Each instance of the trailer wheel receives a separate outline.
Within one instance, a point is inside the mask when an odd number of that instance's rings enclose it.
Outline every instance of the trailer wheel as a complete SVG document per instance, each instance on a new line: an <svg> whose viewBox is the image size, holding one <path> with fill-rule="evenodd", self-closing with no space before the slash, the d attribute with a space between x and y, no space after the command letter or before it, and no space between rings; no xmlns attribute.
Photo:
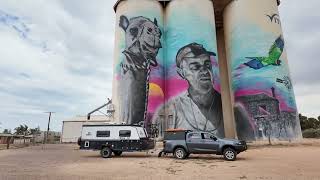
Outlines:
<svg viewBox="0 0 320 180"><path fill-rule="evenodd" d="M120 156L122 153L122 151L113 151L114 155L116 156Z"/></svg>
<svg viewBox="0 0 320 180"><path fill-rule="evenodd" d="M161 157L164 152L162 151L161 151L158 153L158 157Z"/></svg>
<svg viewBox="0 0 320 180"><path fill-rule="evenodd" d="M175 149L174 153L174 157L178 159L185 159L187 154L185 150L182 148L178 148L176 149Z"/></svg>
<svg viewBox="0 0 320 180"><path fill-rule="evenodd" d="M112 152L110 148L108 147L103 147L101 150L101 156L104 158L110 158L112 154Z"/></svg>

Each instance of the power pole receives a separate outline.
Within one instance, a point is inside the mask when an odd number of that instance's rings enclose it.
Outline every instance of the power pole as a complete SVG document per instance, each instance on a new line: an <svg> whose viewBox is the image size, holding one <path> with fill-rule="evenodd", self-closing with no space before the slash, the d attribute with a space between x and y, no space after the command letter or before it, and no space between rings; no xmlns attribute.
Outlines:
<svg viewBox="0 0 320 180"><path fill-rule="evenodd" d="M49 114L48 121L47 131L44 137L44 144L46 144L48 140L48 135L50 128L50 122L52 113L56 113L54 112L44 112Z"/></svg>

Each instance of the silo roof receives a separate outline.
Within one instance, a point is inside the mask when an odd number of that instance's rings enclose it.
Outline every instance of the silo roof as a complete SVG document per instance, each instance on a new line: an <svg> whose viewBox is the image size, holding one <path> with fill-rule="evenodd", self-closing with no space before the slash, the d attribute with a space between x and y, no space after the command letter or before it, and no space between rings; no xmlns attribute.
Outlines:
<svg viewBox="0 0 320 180"><path fill-rule="evenodd" d="M218 10L216 11L222 12L225 7L232 1L234 0L211 0L213 1L215 10ZM116 12L117 7L121 1L125 1L123 0L117 0L117 1L113 7L114 11ZM165 2L169 2L173 0L156 0L154 1ZM278 5L280 5L281 0L277 0Z"/></svg>
<svg viewBox="0 0 320 180"><path fill-rule="evenodd" d="M216 27L219 28L223 27L223 13L224 9L227 5L233 1L234 0L210 0L213 1L215 14L215 19ZM118 0L115 4L113 8L116 13L117 8L121 1L127 1L125 0ZM174 1L172 0L156 0L154 1L158 1L164 4L167 2ZM281 0L277 0L277 4L280 5Z"/></svg>

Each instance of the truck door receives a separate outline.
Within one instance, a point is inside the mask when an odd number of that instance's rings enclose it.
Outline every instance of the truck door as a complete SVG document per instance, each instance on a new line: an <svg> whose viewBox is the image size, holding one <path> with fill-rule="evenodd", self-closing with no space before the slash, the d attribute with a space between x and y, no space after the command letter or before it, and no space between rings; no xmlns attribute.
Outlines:
<svg viewBox="0 0 320 180"><path fill-rule="evenodd" d="M188 134L187 135L187 146L189 150L189 152L194 153L201 153L205 151L205 149L203 149L203 140L201 136L201 133L190 133Z"/></svg>
<svg viewBox="0 0 320 180"><path fill-rule="evenodd" d="M202 148L208 153L214 153L218 150L219 146L219 142L217 140L212 134L208 133L201 133L201 136L203 140L203 143Z"/></svg>

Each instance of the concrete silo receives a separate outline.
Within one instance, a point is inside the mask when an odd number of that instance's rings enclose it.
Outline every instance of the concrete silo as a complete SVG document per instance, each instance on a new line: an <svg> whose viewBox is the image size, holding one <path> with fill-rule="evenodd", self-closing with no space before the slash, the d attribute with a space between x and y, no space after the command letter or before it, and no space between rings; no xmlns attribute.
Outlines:
<svg viewBox="0 0 320 180"><path fill-rule="evenodd" d="M209 0L198 0L195 4L195 0L173 0L165 7L165 70L166 74L165 81L166 86L165 93L166 100L165 109L165 114L166 128L178 128L198 130L211 132L219 136L224 136L224 132L221 97L220 92L220 84L217 47L216 38L216 32L213 1Z"/></svg>
<svg viewBox="0 0 320 180"><path fill-rule="evenodd" d="M231 85L231 89L234 99L234 109L236 125L239 138L252 139L258 139L271 138L276 139L301 138L301 132L290 75L288 67L288 62L286 54L286 47L282 33L278 9L279 1L275 0L242 0L240 1L232 1L225 9L223 13L224 21L224 35L225 39L227 60L229 61L229 66Z"/></svg>
<svg viewBox="0 0 320 180"><path fill-rule="evenodd" d="M276 0L178 0L120 0L115 4L116 18L116 34L114 66L113 95L113 101L115 108L115 120L131 124L142 122L146 125L153 123L159 127L161 137L164 130L170 128L179 128L206 131L221 136L251 140L261 140L269 137L276 139L301 138L301 131L289 72L280 20L277 9L280 2Z"/></svg>
<svg viewBox="0 0 320 180"><path fill-rule="evenodd" d="M162 48L163 28L163 9L161 5L158 1L142 0L129 0L127 1L118 1L115 7L116 13L116 28L114 58L113 102L115 106L115 117L119 122L123 122L129 124L136 124L148 120L159 104L163 104L164 96L163 90L164 86L163 79L163 52Z"/></svg>

